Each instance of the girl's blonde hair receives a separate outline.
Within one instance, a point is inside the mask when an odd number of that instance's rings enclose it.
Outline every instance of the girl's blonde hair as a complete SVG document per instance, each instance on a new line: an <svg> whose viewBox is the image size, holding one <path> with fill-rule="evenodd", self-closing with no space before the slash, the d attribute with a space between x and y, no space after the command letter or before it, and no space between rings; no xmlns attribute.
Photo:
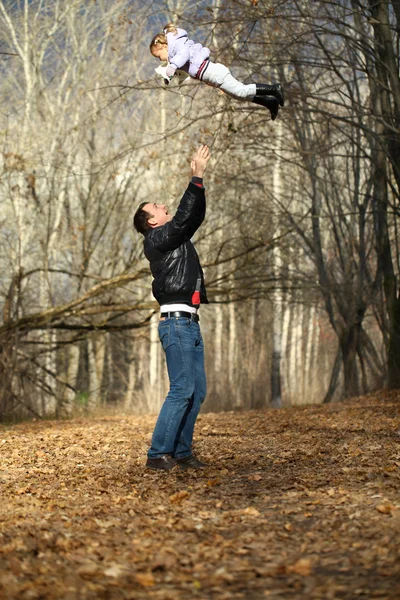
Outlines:
<svg viewBox="0 0 400 600"><path fill-rule="evenodd" d="M161 45L167 44L167 33L177 33L177 29L175 25L173 23L169 23L163 27L163 32L156 35L155 35L150 44L150 51L159 44L163 44Z"/></svg>

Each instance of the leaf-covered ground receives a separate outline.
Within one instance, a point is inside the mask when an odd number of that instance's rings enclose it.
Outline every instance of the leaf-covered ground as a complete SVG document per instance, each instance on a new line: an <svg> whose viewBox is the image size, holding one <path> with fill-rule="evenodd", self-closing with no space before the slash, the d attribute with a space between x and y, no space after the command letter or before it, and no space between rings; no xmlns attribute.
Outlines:
<svg viewBox="0 0 400 600"><path fill-rule="evenodd" d="M0 467L0 599L152 599L169 600L192 599L342 599L400 598L400 394L380 393L341 404L256 412L200 415L196 429L196 453L214 465L204 471L147 472L143 465L155 417L122 416L55 422L37 422L0 427L1 462Z"/></svg>

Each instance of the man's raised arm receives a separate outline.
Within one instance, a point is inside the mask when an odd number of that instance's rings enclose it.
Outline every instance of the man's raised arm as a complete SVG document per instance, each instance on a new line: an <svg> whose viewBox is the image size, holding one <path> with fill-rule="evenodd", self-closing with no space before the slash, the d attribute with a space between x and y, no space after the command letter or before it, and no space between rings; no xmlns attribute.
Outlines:
<svg viewBox="0 0 400 600"><path fill-rule="evenodd" d="M192 159L191 164L192 176L202 179L207 166L208 161L210 157L210 151L207 145L201 145L196 152Z"/></svg>
<svg viewBox="0 0 400 600"><path fill-rule="evenodd" d="M196 152L193 157L190 164L192 173L192 180L184 194L173 218L162 227L155 229L151 237L151 244L158 250L162 252L167 252L175 249L186 239L190 239L194 234L204 220L206 207L203 183L203 177L210 155L210 151L207 145L201 145Z"/></svg>

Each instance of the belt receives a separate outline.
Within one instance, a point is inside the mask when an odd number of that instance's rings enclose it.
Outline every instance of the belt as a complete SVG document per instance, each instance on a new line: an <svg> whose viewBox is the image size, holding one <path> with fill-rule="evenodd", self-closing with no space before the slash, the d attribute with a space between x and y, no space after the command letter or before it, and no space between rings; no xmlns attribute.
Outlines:
<svg viewBox="0 0 400 600"><path fill-rule="evenodd" d="M209 58L208 58L204 60L200 66L196 74L196 78L200 80L204 79L203 78L203 76L209 64L210 60Z"/></svg>
<svg viewBox="0 0 400 600"><path fill-rule="evenodd" d="M165 312L160 314L161 319L162 318L170 318L174 317L176 318L181 317L185 317L197 322L199 321L199 316L197 313L193 313L181 311L173 311L171 312Z"/></svg>

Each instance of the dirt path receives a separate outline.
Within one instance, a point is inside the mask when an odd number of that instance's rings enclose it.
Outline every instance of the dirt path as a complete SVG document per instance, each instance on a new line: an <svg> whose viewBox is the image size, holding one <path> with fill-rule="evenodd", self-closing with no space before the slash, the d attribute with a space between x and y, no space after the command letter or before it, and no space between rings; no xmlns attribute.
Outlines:
<svg viewBox="0 0 400 600"><path fill-rule="evenodd" d="M199 418L195 448L199 456L216 466L203 472L174 471L168 474L148 472L142 467L155 417L112 417L64 422L38 422L0 428L0 598L55 600L158 599L162 600L295 598L308 600L400 598L400 395L385 393L327 407L312 407L243 413L207 414Z"/></svg>

